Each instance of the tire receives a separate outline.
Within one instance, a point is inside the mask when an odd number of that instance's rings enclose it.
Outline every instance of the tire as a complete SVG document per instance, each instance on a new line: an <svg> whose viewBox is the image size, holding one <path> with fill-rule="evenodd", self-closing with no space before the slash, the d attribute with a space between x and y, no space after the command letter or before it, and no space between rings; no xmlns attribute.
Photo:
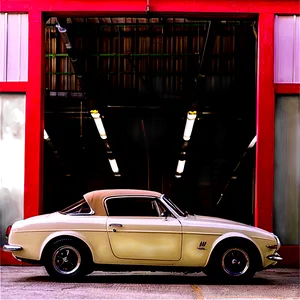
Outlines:
<svg viewBox="0 0 300 300"><path fill-rule="evenodd" d="M46 270L51 277L62 279L67 279L79 277L86 275L92 272L92 264L90 252L86 245L83 244L83 243L71 238L64 238L57 240L47 248L44 257L44 263Z"/></svg>
<svg viewBox="0 0 300 300"><path fill-rule="evenodd" d="M255 260L255 256L252 249L246 243L241 242L239 243L230 244L228 243L224 244L217 247L214 252L207 267L202 271L209 276L213 276L219 279L223 279L233 281L238 281L247 280L253 277L256 271L255 268L256 263Z"/></svg>

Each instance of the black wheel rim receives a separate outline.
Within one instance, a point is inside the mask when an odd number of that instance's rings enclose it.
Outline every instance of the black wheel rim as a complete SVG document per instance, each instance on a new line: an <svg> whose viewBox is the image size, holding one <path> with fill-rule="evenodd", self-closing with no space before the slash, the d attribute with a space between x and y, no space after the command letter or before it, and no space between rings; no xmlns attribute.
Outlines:
<svg viewBox="0 0 300 300"><path fill-rule="evenodd" d="M68 275L72 274L77 271L81 263L81 256L79 252L76 248L73 247L68 245L64 245L55 250L52 257L52 264L54 268L59 274Z"/></svg>
<svg viewBox="0 0 300 300"><path fill-rule="evenodd" d="M240 276L246 273L249 268L250 264L250 261L248 253L245 250L237 248L233 248L229 249L223 254L222 259L222 267L225 272L229 275L232 276Z"/></svg>

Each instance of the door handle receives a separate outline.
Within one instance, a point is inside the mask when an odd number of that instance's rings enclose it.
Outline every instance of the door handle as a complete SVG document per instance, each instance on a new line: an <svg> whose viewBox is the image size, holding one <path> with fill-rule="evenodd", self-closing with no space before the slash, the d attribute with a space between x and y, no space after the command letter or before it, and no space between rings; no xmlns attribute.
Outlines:
<svg viewBox="0 0 300 300"><path fill-rule="evenodd" d="M123 225L121 224L115 223L111 223L113 224L109 224L109 226L116 227L123 227Z"/></svg>

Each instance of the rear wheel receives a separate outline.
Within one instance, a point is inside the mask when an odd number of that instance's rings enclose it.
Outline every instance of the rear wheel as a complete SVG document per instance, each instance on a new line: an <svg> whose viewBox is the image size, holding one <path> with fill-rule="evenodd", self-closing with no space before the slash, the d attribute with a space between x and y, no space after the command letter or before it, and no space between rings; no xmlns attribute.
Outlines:
<svg viewBox="0 0 300 300"><path fill-rule="evenodd" d="M49 275L53 277L60 278L72 278L82 276L91 273L91 262L89 250L86 246L79 242L70 238L64 238L56 241L48 248L45 254L44 259L45 267Z"/></svg>

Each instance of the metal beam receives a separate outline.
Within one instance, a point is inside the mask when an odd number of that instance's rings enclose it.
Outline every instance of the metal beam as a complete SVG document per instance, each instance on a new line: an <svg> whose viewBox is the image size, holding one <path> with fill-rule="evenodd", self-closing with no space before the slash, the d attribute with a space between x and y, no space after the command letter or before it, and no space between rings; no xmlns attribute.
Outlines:
<svg viewBox="0 0 300 300"><path fill-rule="evenodd" d="M252 150L253 148L256 144L257 140L257 136L255 136L250 143L247 148L241 156L233 171L224 188L216 204L217 205L219 205L221 201L222 201L227 190L231 183L237 179L238 175L238 170L239 170L241 165Z"/></svg>
<svg viewBox="0 0 300 300"><path fill-rule="evenodd" d="M299 0L278 1L246 0L233 1L231 0L222 0L216 1L206 0L202 0L200 6L198 1L151 0L151 12L168 13L173 12L173 14L187 13L195 13L208 15L217 18L221 18L226 14L235 19L239 19L243 17L255 16L259 13L274 14L299 14ZM85 16L99 16L101 12L112 15L120 14L125 15L137 15L141 16L145 14L145 0L127 1L121 1L113 0L108 2L91 0L81 1L42 0L44 1L21 0L23 1L2 1L0 11L7 12L24 12L33 11L44 12L48 14L66 16L76 16L80 17Z"/></svg>

